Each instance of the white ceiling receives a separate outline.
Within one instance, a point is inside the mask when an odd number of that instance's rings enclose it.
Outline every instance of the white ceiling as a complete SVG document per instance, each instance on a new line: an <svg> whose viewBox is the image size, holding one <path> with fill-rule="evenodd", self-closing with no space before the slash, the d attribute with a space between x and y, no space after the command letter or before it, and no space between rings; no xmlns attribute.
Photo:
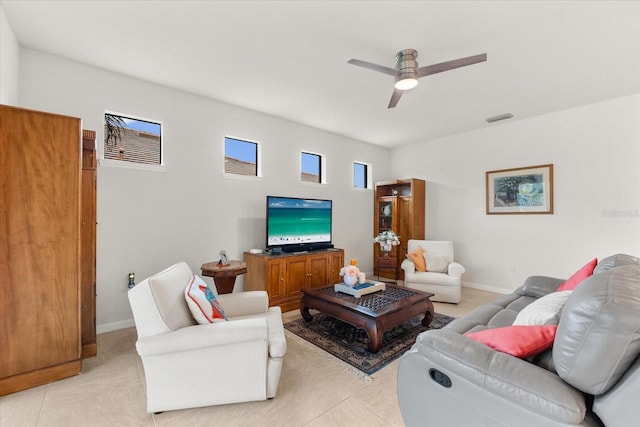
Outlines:
<svg viewBox="0 0 640 427"><path fill-rule="evenodd" d="M232 1L0 1L20 45L297 122L381 146L392 147L486 127L488 117L509 112L515 114L515 120L640 92L640 1ZM409 47L419 51L418 62L422 66L486 52L486 62L422 78L418 87L404 94L396 109L387 109L394 82L392 77L347 64L348 59L355 58L393 67L395 52Z"/></svg>

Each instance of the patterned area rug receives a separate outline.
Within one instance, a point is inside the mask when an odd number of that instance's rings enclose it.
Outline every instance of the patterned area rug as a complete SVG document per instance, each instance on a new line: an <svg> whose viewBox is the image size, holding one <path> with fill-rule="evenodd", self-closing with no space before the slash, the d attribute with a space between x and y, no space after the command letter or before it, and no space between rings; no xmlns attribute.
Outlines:
<svg viewBox="0 0 640 427"><path fill-rule="evenodd" d="M367 348L368 338L365 331L327 315L317 312L310 323L300 319L286 323L284 327L288 330L361 371L369 375L381 369L406 352L413 344L418 334L429 329L440 329L455 318L436 313L429 327L422 326L421 322L423 315L417 316L404 323L393 328L384 334L381 348L378 353L370 353Z"/></svg>

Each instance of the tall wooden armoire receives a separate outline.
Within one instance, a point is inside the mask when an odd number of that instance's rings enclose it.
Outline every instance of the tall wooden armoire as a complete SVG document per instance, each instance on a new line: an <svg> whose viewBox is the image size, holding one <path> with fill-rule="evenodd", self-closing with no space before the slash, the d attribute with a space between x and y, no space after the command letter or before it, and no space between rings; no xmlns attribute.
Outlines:
<svg viewBox="0 0 640 427"><path fill-rule="evenodd" d="M411 239L424 239L425 233L425 180L412 178L400 180L381 182L376 183L375 187L374 214L374 237L383 231L393 230L400 238L400 245L394 246L388 257L383 256L378 243L374 243L374 274L382 278L399 279L405 279L400 266L407 252L407 242Z"/></svg>
<svg viewBox="0 0 640 427"><path fill-rule="evenodd" d="M81 368L81 270L82 142L81 119L0 105L0 396L78 374Z"/></svg>

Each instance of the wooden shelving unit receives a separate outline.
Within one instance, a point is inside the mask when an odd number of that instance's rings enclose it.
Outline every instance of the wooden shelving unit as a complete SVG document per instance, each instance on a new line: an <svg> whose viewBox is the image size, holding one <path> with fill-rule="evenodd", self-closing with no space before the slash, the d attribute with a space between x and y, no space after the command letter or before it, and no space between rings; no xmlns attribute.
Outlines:
<svg viewBox="0 0 640 427"><path fill-rule="evenodd" d="M425 233L425 180L412 178L392 181L379 182L375 184L374 209L374 237L384 230L393 230L400 238L400 245L394 246L389 258L385 259L378 243L374 243L374 271L379 273L380 277L396 280L403 279L403 271L399 268L407 252L407 243L409 239L424 239Z"/></svg>

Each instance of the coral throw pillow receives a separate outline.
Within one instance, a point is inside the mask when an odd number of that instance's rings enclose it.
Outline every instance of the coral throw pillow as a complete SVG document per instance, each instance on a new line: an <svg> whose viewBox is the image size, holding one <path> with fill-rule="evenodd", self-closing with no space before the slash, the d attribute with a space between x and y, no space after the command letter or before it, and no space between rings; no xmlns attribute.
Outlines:
<svg viewBox="0 0 640 427"><path fill-rule="evenodd" d="M465 336L482 343L498 351L512 355L521 358L526 358L540 353L552 347L557 329L557 325L536 325L532 326L512 326L490 329L486 329L481 331L466 333Z"/></svg>
<svg viewBox="0 0 640 427"><path fill-rule="evenodd" d="M576 288L583 280L592 275L595 268L597 264L597 258L595 258L586 264L558 287L557 291L563 291L572 290Z"/></svg>
<svg viewBox="0 0 640 427"><path fill-rule="evenodd" d="M185 299L194 318L199 324L208 324L217 321L223 321L227 320L225 313L215 295L211 290L203 279L194 274L192 278L185 290Z"/></svg>
<svg viewBox="0 0 640 427"><path fill-rule="evenodd" d="M424 250L421 246L417 246L419 247L413 252L406 255L408 259L410 259L414 264L416 268L416 271L421 272L426 272L426 265L424 257Z"/></svg>

